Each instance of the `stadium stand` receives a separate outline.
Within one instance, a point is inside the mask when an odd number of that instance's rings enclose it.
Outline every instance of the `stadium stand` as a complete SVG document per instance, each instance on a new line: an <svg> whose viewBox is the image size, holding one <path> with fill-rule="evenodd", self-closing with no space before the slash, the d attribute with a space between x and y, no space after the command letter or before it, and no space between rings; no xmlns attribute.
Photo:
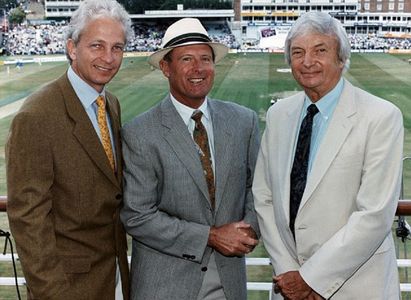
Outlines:
<svg viewBox="0 0 411 300"><path fill-rule="evenodd" d="M58 54L63 54L65 50L64 43L65 26L63 22L59 24L27 25L19 25L10 30L5 37L4 44L7 55L35 55ZM134 24L135 38L128 44L127 52L149 52L157 50L161 43L161 39L168 25L159 25L141 23ZM235 49L239 47L239 45L230 31L228 27L221 24L213 24L206 26L209 28L211 38L215 41L223 43L229 47Z"/></svg>
<svg viewBox="0 0 411 300"><path fill-rule="evenodd" d="M352 49L367 50L382 50L399 49L403 50L404 49L411 49L411 39L407 38L391 38L382 36L382 37L376 35L358 34L349 34L349 37Z"/></svg>
<svg viewBox="0 0 411 300"><path fill-rule="evenodd" d="M63 22L59 24L33 25L22 25L16 26L7 33L9 34L4 36L4 45L7 55L35 55L58 54L64 54L65 49L64 44L64 38L65 26ZM129 44L127 50L129 52L149 52L157 50L161 43L161 39L167 26L141 23L134 25L135 37ZM397 38L366 34L349 34L352 49L365 50L411 49L411 38ZM209 31L211 38L215 41L223 43L232 49L239 49L240 45L230 31L228 27L221 24L208 24L206 26Z"/></svg>

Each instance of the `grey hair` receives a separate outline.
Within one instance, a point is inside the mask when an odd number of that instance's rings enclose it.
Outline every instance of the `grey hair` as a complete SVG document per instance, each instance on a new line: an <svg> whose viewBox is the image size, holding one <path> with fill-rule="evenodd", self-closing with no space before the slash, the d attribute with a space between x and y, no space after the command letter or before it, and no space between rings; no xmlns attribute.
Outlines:
<svg viewBox="0 0 411 300"><path fill-rule="evenodd" d="M312 12L307 12L300 16L289 31L285 41L285 57L286 61L290 66L291 62L291 44L294 38L309 33L317 33L327 35L336 38L338 45L338 57L340 61L344 63L344 71L348 70L350 64L351 46L345 30L340 22L325 12L314 11Z"/></svg>
<svg viewBox="0 0 411 300"><path fill-rule="evenodd" d="M121 4L114 0L86 0L81 2L77 10L73 14L72 16L66 32L66 40L71 39L77 44L85 27L86 27L89 22L98 18L107 17L115 20L121 23L123 27L126 39L125 44L132 39L134 35L133 28L132 30L130 16ZM66 55L71 64L71 58L70 58L66 46Z"/></svg>

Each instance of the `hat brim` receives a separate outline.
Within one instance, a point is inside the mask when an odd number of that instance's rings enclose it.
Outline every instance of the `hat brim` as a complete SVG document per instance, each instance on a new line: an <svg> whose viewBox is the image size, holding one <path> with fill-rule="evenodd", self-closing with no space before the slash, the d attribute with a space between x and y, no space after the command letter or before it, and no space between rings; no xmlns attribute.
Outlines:
<svg viewBox="0 0 411 300"><path fill-rule="evenodd" d="M163 59L165 55L174 49L178 47L181 47L189 45L204 44L209 45L212 49L214 53L215 59L215 63L218 63L221 59L225 57L228 52L229 48L223 44L214 42L207 42L209 43L201 42L189 42L187 43L181 44L177 46L169 47L161 49L151 54L148 59L148 63L156 68L160 69L159 62Z"/></svg>

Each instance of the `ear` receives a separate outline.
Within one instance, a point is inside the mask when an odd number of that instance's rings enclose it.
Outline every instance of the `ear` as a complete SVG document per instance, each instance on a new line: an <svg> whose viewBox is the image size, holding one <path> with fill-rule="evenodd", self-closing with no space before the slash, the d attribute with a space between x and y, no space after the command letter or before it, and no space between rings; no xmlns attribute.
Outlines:
<svg viewBox="0 0 411 300"><path fill-rule="evenodd" d="M345 63L346 62L340 61L339 60L339 65L342 71L344 69Z"/></svg>
<svg viewBox="0 0 411 300"><path fill-rule="evenodd" d="M168 78L169 78L170 74L169 62L168 62L163 59L159 62L159 64L160 68L163 73L164 76Z"/></svg>
<svg viewBox="0 0 411 300"><path fill-rule="evenodd" d="M67 48L67 52L70 58L74 61L76 58L76 46L73 40L72 39L68 39L66 43Z"/></svg>

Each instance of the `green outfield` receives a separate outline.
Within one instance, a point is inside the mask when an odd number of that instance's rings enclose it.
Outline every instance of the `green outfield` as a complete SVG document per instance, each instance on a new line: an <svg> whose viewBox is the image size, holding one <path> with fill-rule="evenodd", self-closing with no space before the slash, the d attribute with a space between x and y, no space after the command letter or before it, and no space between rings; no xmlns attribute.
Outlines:
<svg viewBox="0 0 411 300"><path fill-rule="evenodd" d="M282 54L257 53L249 54L230 54L221 62L217 65L215 82L211 97L229 101L234 101L255 110L260 118L260 127L262 131L265 126L265 114L270 105L270 100L285 97L300 90L289 71ZM404 154L411 156L411 65L407 62L411 55L367 54L353 54L350 69L344 76L352 83L372 93L395 103L401 110L404 116L405 136ZM122 117L124 122L145 111L160 101L167 94L168 86L160 71L152 69L146 62L146 57L129 57L124 60L122 68L116 78L110 83L109 88L120 100L122 107ZM7 194L5 181L4 158L4 146L13 110L12 104L28 95L42 85L63 73L67 67L66 63L43 63L42 65L34 64L28 64L19 70L12 66L8 68L0 64L0 195ZM249 281L270 281L270 267L250 267L249 272ZM405 198L411 198L411 162L405 164ZM14 291L12 287L8 288L1 287L0 291L0 299L8 299L13 299ZM250 292L250 300L267 299L267 292ZM0 228L4 229L8 228L5 214L0 213ZM251 255L255 257L265 256L264 249L260 247ZM2 271L4 265L0 265L0 276L12 276L11 269ZM4 243L0 238L0 249ZM7 291L7 298L1 290Z"/></svg>

